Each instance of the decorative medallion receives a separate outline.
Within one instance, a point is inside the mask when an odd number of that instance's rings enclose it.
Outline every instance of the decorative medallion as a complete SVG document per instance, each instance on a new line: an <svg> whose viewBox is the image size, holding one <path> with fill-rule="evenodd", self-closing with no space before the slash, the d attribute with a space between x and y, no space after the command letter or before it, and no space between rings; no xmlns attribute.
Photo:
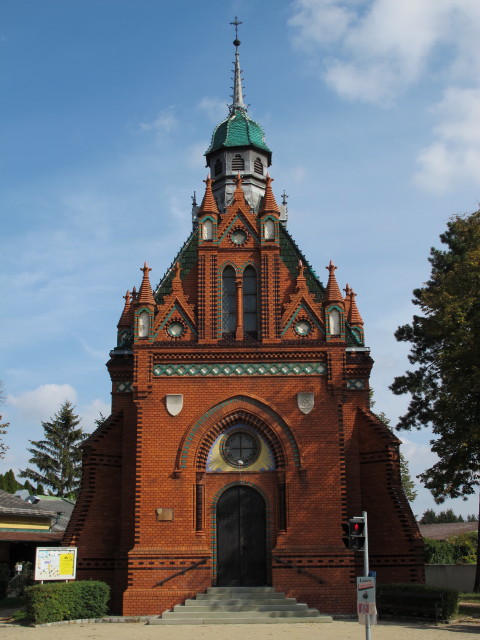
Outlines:
<svg viewBox="0 0 480 640"><path fill-rule="evenodd" d="M300 320L295 324L294 329L298 336L304 337L310 334L312 330L312 325L309 321L305 320Z"/></svg>
<svg viewBox="0 0 480 640"><path fill-rule="evenodd" d="M244 244L246 242L247 238L247 233L242 229L235 229L231 234L230 238L233 244L240 246Z"/></svg>
<svg viewBox="0 0 480 640"><path fill-rule="evenodd" d="M173 416L177 416L181 412L183 408L183 394L167 394L165 397L166 403L166 407L169 414Z"/></svg>
<svg viewBox="0 0 480 640"><path fill-rule="evenodd" d="M311 412L314 406L314 392L298 392L297 395L297 404L299 409L303 414L307 414Z"/></svg>
<svg viewBox="0 0 480 640"><path fill-rule="evenodd" d="M168 325L168 326L166 330L169 336L173 338L178 338L182 336L184 332L185 328L184 328L183 324L177 321L175 321Z"/></svg>

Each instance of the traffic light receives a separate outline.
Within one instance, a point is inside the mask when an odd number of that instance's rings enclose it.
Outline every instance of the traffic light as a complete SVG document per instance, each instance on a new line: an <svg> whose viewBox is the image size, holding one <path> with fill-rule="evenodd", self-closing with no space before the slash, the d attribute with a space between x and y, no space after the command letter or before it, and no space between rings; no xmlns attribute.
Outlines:
<svg viewBox="0 0 480 640"><path fill-rule="evenodd" d="M357 517L349 520L349 548L353 550L360 551L364 549L365 545L365 522L363 517Z"/></svg>

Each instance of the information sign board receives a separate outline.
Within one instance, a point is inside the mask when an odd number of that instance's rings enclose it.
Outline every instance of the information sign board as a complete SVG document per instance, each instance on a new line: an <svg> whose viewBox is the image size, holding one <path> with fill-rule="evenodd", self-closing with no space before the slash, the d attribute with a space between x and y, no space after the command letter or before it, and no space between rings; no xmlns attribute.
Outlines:
<svg viewBox="0 0 480 640"><path fill-rule="evenodd" d="M77 547L37 547L36 551L35 570L34 579L39 581L54 580L66 580L75 579L76 573L76 567Z"/></svg>
<svg viewBox="0 0 480 640"><path fill-rule="evenodd" d="M370 616L370 623L376 624L376 617L375 586L375 577L357 577L357 611L360 624L367 624L367 616Z"/></svg>

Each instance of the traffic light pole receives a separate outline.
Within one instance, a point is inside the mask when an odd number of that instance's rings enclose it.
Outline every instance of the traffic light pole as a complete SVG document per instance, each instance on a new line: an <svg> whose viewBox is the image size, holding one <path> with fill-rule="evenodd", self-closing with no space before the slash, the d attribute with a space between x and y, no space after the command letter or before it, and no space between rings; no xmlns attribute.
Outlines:
<svg viewBox="0 0 480 640"><path fill-rule="evenodd" d="M368 540L368 533L367 512L363 510L362 515L364 522L364 533L365 537L364 552L364 576L367 577L369 576L369 563ZM366 614L366 623L365 627L366 633L366 640L371 640L371 633L370 614Z"/></svg>

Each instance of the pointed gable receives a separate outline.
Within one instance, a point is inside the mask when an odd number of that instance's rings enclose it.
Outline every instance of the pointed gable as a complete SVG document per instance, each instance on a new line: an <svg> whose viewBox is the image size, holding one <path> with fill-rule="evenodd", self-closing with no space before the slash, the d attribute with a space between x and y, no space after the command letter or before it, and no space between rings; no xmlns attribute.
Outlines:
<svg viewBox="0 0 480 640"><path fill-rule="evenodd" d="M156 317L153 329L153 334L156 339L174 338L181 338L185 339L192 338L196 333L196 324L194 306L188 302L188 296L185 295L181 279L181 266L179 261L174 265L171 287L171 293L165 297ZM169 330L174 324L178 326L178 336L173 330ZM165 333L161 332L165 329Z"/></svg>
<svg viewBox="0 0 480 640"><path fill-rule="evenodd" d="M281 326L281 332L282 336L297 337L301 335L304 337L317 338L323 336L323 323L320 308L318 303L308 289L303 262L299 259L298 266L298 273L296 283L296 291L290 298L290 302L286 307L282 315ZM303 334L296 330L296 323L308 323L303 326L308 330ZM306 327L309 323L310 328Z"/></svg>

